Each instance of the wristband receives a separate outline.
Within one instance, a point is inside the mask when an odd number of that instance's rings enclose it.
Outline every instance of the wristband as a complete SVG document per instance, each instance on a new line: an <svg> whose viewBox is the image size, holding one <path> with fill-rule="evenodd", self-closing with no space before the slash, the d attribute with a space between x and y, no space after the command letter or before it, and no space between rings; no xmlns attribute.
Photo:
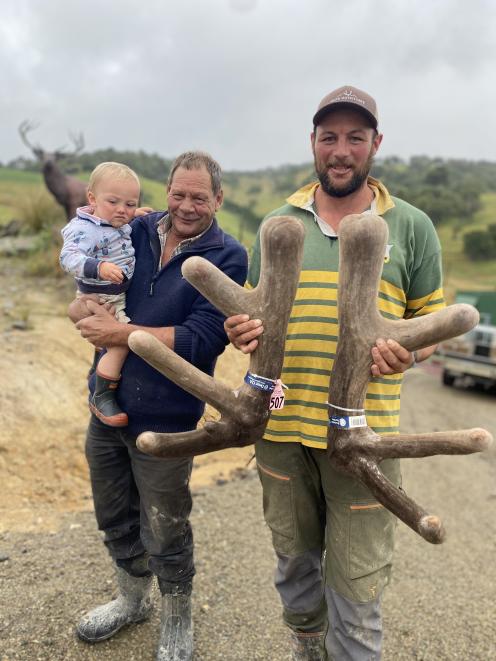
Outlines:
<svg viewBox="0 0 496 661"><path fill-rule="evenodd" d="M366 417L364 409L354 409L341 407L327 402L329 409L334 409L339 412L337 415L330 410L329 411L329 426L337 427L343 429L350 429L363 427L367 427ZM339 413L340 410L344 413Z"/></svg>
<svg viewBox="0 0 496 661"><path fill-rule="evenodd" d="M272 379L253 374L248 371L244 379L244 382L253 387L259 390L272 393L276 385L277 381Z"/></svg>

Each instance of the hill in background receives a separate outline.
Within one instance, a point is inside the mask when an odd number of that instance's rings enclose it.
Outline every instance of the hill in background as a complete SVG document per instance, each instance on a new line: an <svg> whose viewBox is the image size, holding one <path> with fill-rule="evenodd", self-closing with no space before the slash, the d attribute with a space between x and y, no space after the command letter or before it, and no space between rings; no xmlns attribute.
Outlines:
<svg viewBox="0 0 496 661"><path fill-rule="evenodd" d="M435 224L443 246L446 290L449 300L456 289L495 288L496 258L496 163L438 159L420 156L407 161L394 157L376 160L372 173L384 182L392 194L407 200L427 213ZM313 165L301 164L248 172L225 172L224 177L225 202L218 215L222 227L250 248L260 222L269 211L280 206L291 193L314 178ZM41 259L44 265L54 262L59 247L53 245L53 226L59 227L64 221L63 213L46 191L37 162L19 158L11 167L0 167L0 229L14 219L20 220L22 232L40 233L42 243L52 244L52 260ZM115 160L126 163L138 172L142 180L143 194L142 204L162 210L165 203L165 183L172 161L142 152L120 152L110 149L81 155L66 164L65 170L85 180L93 167L104 160Z"/></svg>

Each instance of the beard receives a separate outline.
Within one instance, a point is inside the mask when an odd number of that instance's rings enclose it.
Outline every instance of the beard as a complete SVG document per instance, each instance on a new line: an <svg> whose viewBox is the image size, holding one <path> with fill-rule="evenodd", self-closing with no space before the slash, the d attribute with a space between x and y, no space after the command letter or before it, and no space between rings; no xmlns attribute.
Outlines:
<svg viewBox="0 0 496 661"><path fill-rule="evenodd" d="M315 159L315 169L322 189L331 197L342 198L352 194L360 188L367 179L373 163L372 149L365 163L360 169L354 170L351 178L348 182L341 185L335 185L332 181L328 173L328 167L338 165L347 165L347 163L335 161L320 168Z"/></svg>

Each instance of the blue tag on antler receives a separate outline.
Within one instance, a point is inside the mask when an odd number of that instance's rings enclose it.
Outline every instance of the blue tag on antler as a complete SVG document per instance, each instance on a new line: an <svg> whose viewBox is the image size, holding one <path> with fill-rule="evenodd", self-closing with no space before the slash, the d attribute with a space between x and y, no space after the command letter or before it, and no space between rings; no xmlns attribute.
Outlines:
<svg viewBox="0 0 496 661"><path fill-rule="evenodd" d="M329 419L329 425L337 427L343 429L349 429L363 427L367 427L367 424L365 415L351 416L339 415L332 415Z"/></svg>
<svg viewBox="0 0 496 661"><path fill-rule="evenodd" d="M276 384L276 380L269 379L258 375L247 372L247 373L244 379L245 383L259 390L272 393Z"/></svg>

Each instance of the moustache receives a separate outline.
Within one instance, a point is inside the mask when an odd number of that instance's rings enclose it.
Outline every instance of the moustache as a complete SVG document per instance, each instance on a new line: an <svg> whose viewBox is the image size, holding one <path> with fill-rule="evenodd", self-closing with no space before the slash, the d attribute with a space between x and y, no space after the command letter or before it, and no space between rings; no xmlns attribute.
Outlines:
<svg viewBox="0 0 496 661"><path fill-rule="evenodd" d="M352 163L346 160L337 159L327 163L327 167L338 167L342 166L347 167L353 167Z"/></svg>

